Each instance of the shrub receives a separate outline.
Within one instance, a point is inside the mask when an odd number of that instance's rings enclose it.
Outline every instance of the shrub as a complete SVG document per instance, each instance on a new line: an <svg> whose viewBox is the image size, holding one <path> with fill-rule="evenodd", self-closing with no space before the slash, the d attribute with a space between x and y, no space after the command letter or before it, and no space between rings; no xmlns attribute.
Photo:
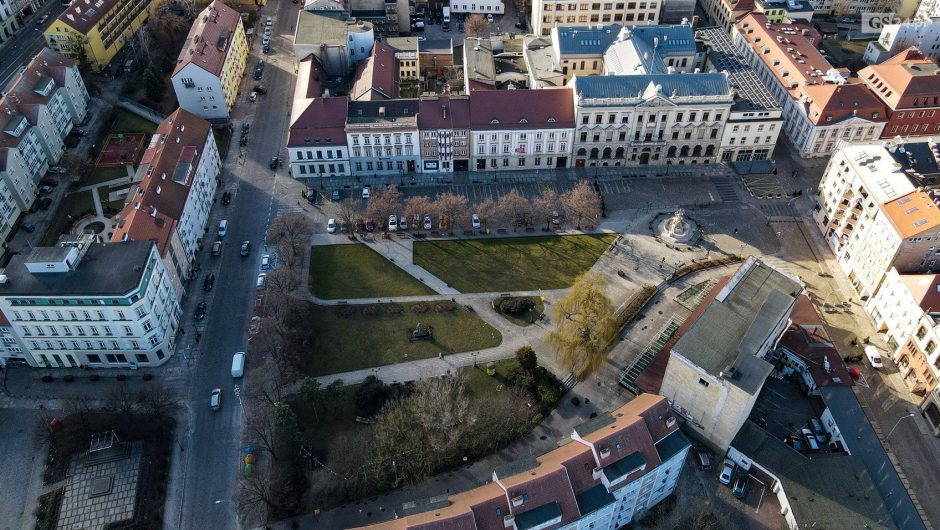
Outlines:
<svg viewBox="0 0 940 530"><path fill-rule="evenodd" d="M93 374L90 376L90 380L93 381L98 381L100 378L101 377L97 374Z"/></svg>
<svg viewBox="0 0 940 530"><path fill-rule="evenodd" d="M533 425L537 425L543 421L544 417L541 413L537 413L532 417L531 421Z"/></svg>
<svg viewBox="0 0 940 530"><path fill-rule="evenodd" d="M429 304L424 303L416 303L411 306L411 311L417 314L421 314L425 313L430 310Z"/></svg>
<svg viewBox="0 0 940 530"><path fill-rule="evenodd" d="M144 381L149 381L153 379L153 375L149 373L145 374L142 377Z"/></svg>
<svg viewBox="0 0 940 530"><path fill-rule="evenodd" d="M435 304L435 310L439 313L444 313L452 311L457 307L453 302L446 301L442 301Z"/></svg>
<svg viewBox="0 0 940 530"><path fill-rule="evenodd" d="M66 382L70 382L74 381L74 376L70 374L64 376L63 379Z"/></svg>
<svg viewBox="0 0 940 530"><path fill-rule="evenodd" d="M41 379L42 382L44 383L48 383L52 381L52 376L48 375L43 375Z"/></svg>
<svg viewBox="0 0 940 530"><path fill-rule="evenodd" d="M576 396L573 396L570 401L575 407L580 406L580 398Z"/></svg>
<svg viewBox="0 0 940 530"><path fill-rule="evenodd" d="M378 316L379 312L379 307L376 305L367 305L363 310L364 314L370 317Z"/></svg>
<svg viewBox="0 0 940 530"><path fill-rule="evenodd" d="M355 310L356 310L355 306L344 305L339 307L338 313L341 317L348 318L355 314Z"/></svg>
<svg viewBox="0 0 940 530"><path fill-rule="evenodd" d="M561 392L558 386L550 383L540 383L538 387L538 397L543 406L549 407L557 402L561 396Z"/></svg>
<svg viewBox="0 0 940 530"><path fill-rule="evenodd" d="M393 303L386 306L386 310L388 314L395 315L403 313L404 309L402 305L395 303Z"/></svg>
<svg viewBox="0 0 940 530"><path fill-rule="evenodd" d="M507 382L511 387L528 392L534 385L535 381L532 374L527 372L519 366L515 366L507 375Z"/></svg>
<svg viewBox="0 0 940 530"><path fill-rule="evenodd" d="M506 298L500 301L499 305L499 309L502 313L514 316L521 316L527 312L536 305L535 301L528 297L523 297L519 298Z"/></svg>

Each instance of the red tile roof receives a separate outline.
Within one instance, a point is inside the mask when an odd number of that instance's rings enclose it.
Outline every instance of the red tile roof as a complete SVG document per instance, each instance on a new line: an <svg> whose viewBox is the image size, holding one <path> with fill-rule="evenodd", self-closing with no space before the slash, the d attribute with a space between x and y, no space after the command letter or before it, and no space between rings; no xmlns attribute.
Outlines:
<svg viewBox="0 0 940 530"><path fill-rule="evenodd" d="M419 102L419 109L417 120L419 129L433 130L438 129L468 129L470 125L470 105L468 97L462 96L445 96L421 98Z"/></svg>
<svg viewBox="0 0 940 530"><path fill-rule="evenodd" d="M174 76L189 64L194 64L214 75L219 76L225 61L226 56L234 40L234 36L241 24L241 18L237 11L227 6L219 0L213 0L196 18L178 57L173 74Z"/></svg>
<svg viewBox="0 0 940 530"><path fill-rule="evenodd" d="M295 119L290 128L287 146L292 147L327 145L346 145L345 124L347 115L348 97L341 97L313 98L302 113Z"/></svg>
<svg viewBox="0 0 940 530"><path fill-rule="evenodd" d="M915 302L925 311L933 313L940 312L940 275L936 274L901 274L900 278L907 288Z"/></svg>
<svg viewBox="0 0 940 530"><path fill-rule="evenodd" d="M86 35L120 0L74 0L64 12L56 19Z"/></svg>
<svg viewBox="0 0 940 530"><path fill-rule="evenodd" d="M813 85L803 87L803 91L808 99L808 116L813 123L820 125L833 124L845 119L856 116L872 122L883 122L888 120L887 111L881 101L876 97L863 85L856 83L847 83L842 85L832 84Z"/></svg>
<svg viewBox="0 0 940 530"><path fill-rule="evenodd" d="M915 47L911 47L877 65L871 65L859 71L859 78L883 101L893 110L911 108L938 107L938 97L940 97L940 66L925 56ZM916 98L918 103L913 103Z"/></svg>
<svg viewBox="0 0 940 530"><path fill-rule="evenodd" d="M573 97L571 88L537 90L503 90L476 92L470 93L470 118L471 128L475 130L498 129L516 129L573 128L575 119Z"/></svg>
<svg viewBox="0 0 940 530"><path fill-rule="evenodd" d="M794 309L790 317L790 324L783 334L778 344L803 360L817 385L822 386L842 385L851 386L853 382L839 352L832 343L830 336L813 304L806 295L801 294L797 299ZM828 373L824 368L824 361L828 361L830 368Z"/></svg>
<svg viewBox="0 0 940 530"><path fill-rule="evenodd" d="M350 95L351 100L365 101L394 99L398 97L398 68L394 49L380 42L376 42L368 58L357 65L356 72Z"/></svg>

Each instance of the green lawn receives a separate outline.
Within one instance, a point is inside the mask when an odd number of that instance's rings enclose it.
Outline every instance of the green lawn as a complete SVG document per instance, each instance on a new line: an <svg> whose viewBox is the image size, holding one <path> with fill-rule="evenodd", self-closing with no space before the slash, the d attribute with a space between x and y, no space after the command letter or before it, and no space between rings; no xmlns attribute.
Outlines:
<svg viewBox="0 0 940 530"><path fill-rule="evenodd" d="M63 198L55 215L49 225L46 233L42 240L42 246L50 246L55 244L66 225L81 217L89 210L94 210L94 202L91 191L84 191L86 192L72 193ZM71 221L67 216L72 215Z"/></svg>
<svg viewBox="0 0 940 530"><path fill-rule="evenodd" d="M412 310L416 304L377 304L366 306L314 306L312 325L316 327L316 338L306 363L306 374L318 376L408 361L434 357L441 351L445 354L479 350L497 346L503 341L500 333L463 307L447 302L430 302L423 304L428 309L421 314ZM409 329L415 328L418 323L433 328L433 340L410 341ZM436 309L437 303L455 307L449 311L441 312Z"/></svg>
<svg viewBox="0 0 940 530"><path fill-rule="evenodd" d="M125 166L114 166L112 167L95 167L90 174L81 180L81 186L84 186L101 183L124 177L127 177L127 171ZM98 192L102 192L106 188L101 188Z"/></svg>
<svg viewBox="0 0 940 530"><path fill-rule="evenodd" d="M414 262L461 292L500 292L518 290L555 289L570 287L576 277L590 268L615 238L616 234L516 237L510 238L431 241L415 241L414 246Z"/></svg>
<svg viewBox="0 0 940 530"><path fill-rule="evenodd" d="M113 124L109 131L110 134L129 133L137 133L152 134L156 131L157 125L150 121L142 118L134 114L124 110L118 110Z"/></svg>
<svg viewBox="0 0 940 530"><path fill-rule="evenodd" d="M399 296L413 296L434 294L434 291L411 276L365 245L357 244L344 245L314 246L312 250L310 269L310 283L312 294L323 299L365 298Z"/></svg>

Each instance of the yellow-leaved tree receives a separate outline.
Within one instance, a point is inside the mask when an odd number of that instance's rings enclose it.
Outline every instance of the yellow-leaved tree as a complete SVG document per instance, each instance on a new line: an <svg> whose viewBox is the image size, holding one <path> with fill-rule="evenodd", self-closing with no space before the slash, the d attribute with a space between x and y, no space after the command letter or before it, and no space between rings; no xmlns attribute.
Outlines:
<svg viewBox="0 0 940 530"><path fill-rule="evenodd" d="M547 339L563 368L569 371L579 380L583 380L601 368L606 360L608 346L614 337L617 331L613 305L606 293L606 279L598 273L588 272L578 277L567 296L555 305L553 311L554 327L549 333Z"/></svg>

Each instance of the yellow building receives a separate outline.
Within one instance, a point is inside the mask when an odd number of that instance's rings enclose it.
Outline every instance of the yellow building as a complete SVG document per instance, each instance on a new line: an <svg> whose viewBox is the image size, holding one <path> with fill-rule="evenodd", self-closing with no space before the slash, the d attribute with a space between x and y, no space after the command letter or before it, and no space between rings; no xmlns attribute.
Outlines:
<svg viewBox="0 0 940 530"><path fill-rule="evenodd" d="M152 0L75 0L43 33L49 47L56 51L81 61L85 59L94 71L101 71L121 49L126 41L142 26L149 16Z"/></svg>

